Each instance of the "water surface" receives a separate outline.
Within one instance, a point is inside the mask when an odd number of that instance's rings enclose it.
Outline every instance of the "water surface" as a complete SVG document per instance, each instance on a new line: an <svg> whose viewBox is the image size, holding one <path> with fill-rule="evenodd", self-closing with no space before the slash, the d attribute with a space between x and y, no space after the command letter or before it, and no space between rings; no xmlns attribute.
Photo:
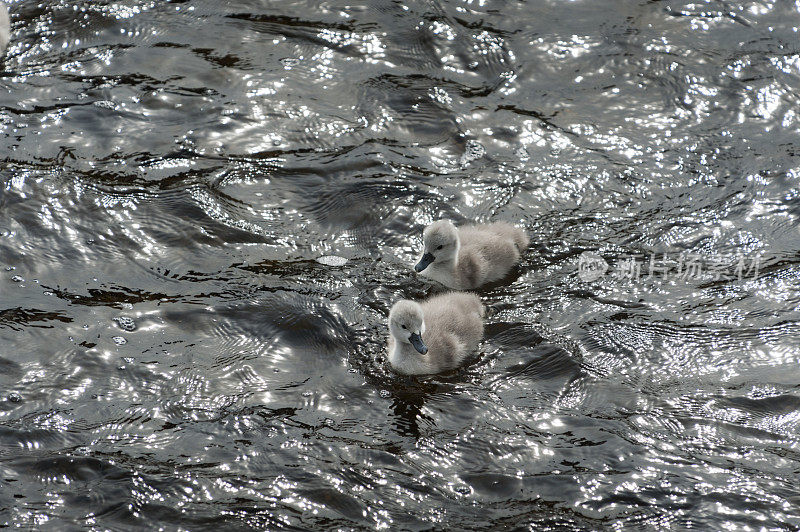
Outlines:
<svg viewBox="0 0 800 532"><path fill-rule="evenodd" d="M745 2L470 1L125 1L19 0L11 3L13 38L0 73L0 275L0 525L59 530L78 528L423 530L519 527L536 530L659 529L793 529L800 526L800 311L800 5L786 0ZM478 357L462 371L426 379L399 378L384 365L385 318L393 301L441 291L412 272L424 225L442 217L462 222L503 220L525 226L533 246L512 278L479 292L492 311ZM580 257L600 256L610 269L597 280L580 279Z"/></svg>

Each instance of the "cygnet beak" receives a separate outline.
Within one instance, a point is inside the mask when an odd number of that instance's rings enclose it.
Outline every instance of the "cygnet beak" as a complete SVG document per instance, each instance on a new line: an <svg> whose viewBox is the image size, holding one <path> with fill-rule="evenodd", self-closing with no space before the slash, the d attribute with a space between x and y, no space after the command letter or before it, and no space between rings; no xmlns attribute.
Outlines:
<svg viewBox="0 0 800 532"><path fill-rule="evenodd" d="M436 258L430 253L425 253L422 257L420 261L416 264L414 268L416 272L421 272L427 268L429 264L433 262Z"/></svg>
<svg viewBox="0 0 800 532"><path fill-rule="evenodd" d="M409 339L414 348L421 354L426 354L428 350L427 346L424 343L421 338L420 334L414 332Z"/></svg>

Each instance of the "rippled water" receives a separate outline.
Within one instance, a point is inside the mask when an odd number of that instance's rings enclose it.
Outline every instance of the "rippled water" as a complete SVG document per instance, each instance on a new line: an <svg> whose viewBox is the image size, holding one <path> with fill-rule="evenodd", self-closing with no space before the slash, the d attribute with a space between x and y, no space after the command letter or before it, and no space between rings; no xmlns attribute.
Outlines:
<svg viewBox="0 0 800 532"><path fill-rule="evenodd" d="M0 73L0 129L3 141L0 213L0 526L123 529L139 526L192 529L478 529L519 526L533 529L796 528L800 525L800 229L800 4L794 1L710 2L597 0L520 2L493 0L335 2L19 0L11 3L13 38ZM534 243L513 278L479 292L491 311L480 356L461 372L424 379L399 378L385 367L385 318L392 301L441 291L412 272L424 225L442 217L465 221L505 220L526 226ZM597 280L582 280L577 266L588 257L609 270Z"/></svg>

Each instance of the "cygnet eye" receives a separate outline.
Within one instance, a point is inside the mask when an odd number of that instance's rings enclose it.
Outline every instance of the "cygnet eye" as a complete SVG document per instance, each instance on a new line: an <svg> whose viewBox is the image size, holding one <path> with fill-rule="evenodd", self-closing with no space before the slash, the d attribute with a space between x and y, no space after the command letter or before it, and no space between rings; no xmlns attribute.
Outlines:
<svg viewBox="0 0 800 532"><path fill-rule="evenodd" d="M400 326L404 329L406 329L408 328L404 325L402 325Z"/></svg>
<svg viewBox="0 0 800 532"><path fill-rule="evenodd" d="M437 248L437 250L441 250L443 247L443 245L439 245Z"/></svg>

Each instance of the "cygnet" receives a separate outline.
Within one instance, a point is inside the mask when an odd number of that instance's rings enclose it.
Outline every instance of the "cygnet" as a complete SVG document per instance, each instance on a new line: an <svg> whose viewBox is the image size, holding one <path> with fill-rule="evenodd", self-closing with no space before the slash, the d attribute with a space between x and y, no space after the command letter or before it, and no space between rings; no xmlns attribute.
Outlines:
<svg viewBox="0 0 800 532"><path fill-rule="evenodd" d="M4 1L0 1L0 55L4 52L11 38L11 29L8 8Z"/></svg>
<svg viewBox="0 0 800 532"><path fill-rule="evenodd" d="M470 353L475 351L483 334L483 317L485 313L483 305L477 295L464 292L452 292L436 296L420 303L409 300L401 300L395 303L390 312L389 317L388 359L391 365L397 372L408 375L434 374L454 369L460 366Z"/></svg>
<svg viewBox="0 0 800 532"><path fill-rule="evenodd" d="M439 220L426 227L423 233L423 255L415 267L416 271L452 289L475 289L487 283L502 279L520 259L521 253L529 246L529 238L523 229L504 222L456 227L450 220Z"/></svg>

